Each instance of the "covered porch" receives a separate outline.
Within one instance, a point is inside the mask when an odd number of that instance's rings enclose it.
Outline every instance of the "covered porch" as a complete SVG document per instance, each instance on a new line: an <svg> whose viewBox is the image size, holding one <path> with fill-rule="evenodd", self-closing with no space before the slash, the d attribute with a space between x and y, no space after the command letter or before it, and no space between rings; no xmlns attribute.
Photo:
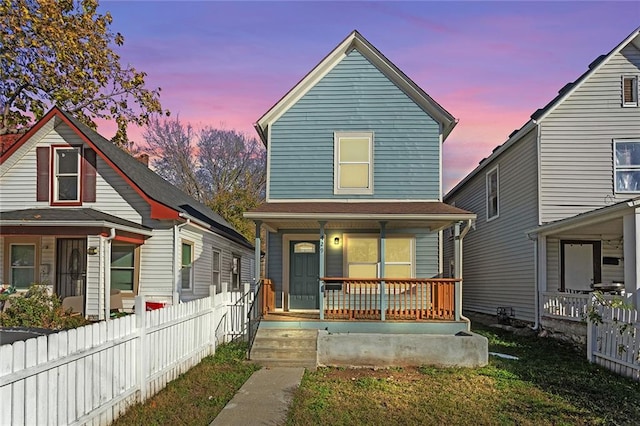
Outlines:
<svg viewBox="0 0 640 426"><path fill-rule="evenodd" d="M260 259L261 231L266 230L266 254L263 263L256 262L256 282L261 282L260 290L265 323L281 320L293 313L303 313L304 322L323 322L372 323L379 329L385 322L459 323L452 328L468 330L468 324L461 315L462 295L461 259L463 239L476 215L439 202L360 202L288 203L267 203L244 215L256 222L256 259ZM441 230L450 229L455 242L456 257L454 278L443 278L441 255Z"/></svg>

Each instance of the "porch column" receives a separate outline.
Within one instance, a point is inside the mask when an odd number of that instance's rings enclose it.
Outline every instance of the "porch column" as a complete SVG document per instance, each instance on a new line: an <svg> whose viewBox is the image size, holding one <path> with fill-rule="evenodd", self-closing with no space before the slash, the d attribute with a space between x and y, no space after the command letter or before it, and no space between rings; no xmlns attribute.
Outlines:
<svg viewBox="0 0 640 426"><path fill-rule="evenodd" d="M322 279L325 275L325 227L326 221L319 221L320 228L319 249L319 265L318 269L319 275L318 287L319 305L319 310L320 320L324 320L324 283Z"/></svg>
<svg viewBox="0 0 640 426"><path fill-rule="evenodd" d="M462 241L460 233L460 222L457 222L454 226L454 278L458 280L462 278ZM462 309L462 293L461 282L457 281L455 284L454 309L455 320L460 322Z"/></svg>
<svg viewBox="0 0 640 426"><path fill-rule="evenodd" d="M256 289L261 277L261 231L261 226L262 222L256 219L255 224L255 246L254 250L255 250L254 256L255 256L254 260L255 264L254 268L254 290Z"/></svg>
<svg viewBox="0 0 640 426"><path fill-rule="evenodd" d="M385 288L385 263L386 241L386 221L379 222L380 226L380 278L383 278L380 283L380 299L381 317L381 321L385 321L386 317L386 310L387 300Z"/></svg>
<svg viewBox="0 0 640 426"><path fill-rule="evenodd" d="M638 234L640 231L640 208L635 208L633 212L623 217L623 244L624 266L624 272L625 292L629 294L634 293L633 302L636 308L640 308L640 237Z"/></svg>

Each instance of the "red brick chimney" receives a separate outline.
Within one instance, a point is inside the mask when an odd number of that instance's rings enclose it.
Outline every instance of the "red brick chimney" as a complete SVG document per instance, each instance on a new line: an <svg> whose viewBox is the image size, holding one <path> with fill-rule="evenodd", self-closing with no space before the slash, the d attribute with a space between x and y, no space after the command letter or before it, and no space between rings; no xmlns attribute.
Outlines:
<svg viewBox="0 0 640 426"><path fill-rule="evenodd" d="M145 153L140 153L135 156L136 160L137 160L146 166L149 167L149 155Z"/></svg>

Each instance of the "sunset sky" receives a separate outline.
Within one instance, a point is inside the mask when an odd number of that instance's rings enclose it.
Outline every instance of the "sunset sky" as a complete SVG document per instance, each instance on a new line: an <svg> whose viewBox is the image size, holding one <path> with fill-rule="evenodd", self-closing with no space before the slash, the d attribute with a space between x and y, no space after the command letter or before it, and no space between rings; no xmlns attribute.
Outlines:
<svg viewBox="0 0 640 426"><path fill-rule="evenodd" d="M109 1L102 0L101 11L110 11L113 17L112 29L125 35L125 44L119 51L123 61L148 72L148 87L162 87L161 102L175 116L198 127L206 125L239 130L254 138L253 123L355 28L457 119L459 123L444 145L443 188L446 192L470 171L514 130L526 122L531 114L552 99L561 87L579 77L596 57L608 52L640 25L640 2L455 2L327 2ZM104 122L98 129L106 137L112 137L116 128ZM129 137L141 145L141 129L131 128Z"/></svg>

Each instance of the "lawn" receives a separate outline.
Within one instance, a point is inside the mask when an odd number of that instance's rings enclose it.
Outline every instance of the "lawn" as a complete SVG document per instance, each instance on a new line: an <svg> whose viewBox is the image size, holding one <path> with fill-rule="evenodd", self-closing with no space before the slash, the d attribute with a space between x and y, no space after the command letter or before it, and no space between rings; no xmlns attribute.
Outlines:
<svg viewBox="0 0 640 426"><path fill-rule="evenodd" d="M583 349L548 338L519 337L499 329L479 328L474 330L489 338L489 351L518 356L519 360L509 360L491 356L489 365L480 369L417 367L373 370L325 369L306 373L289 412L287 425L492 425L496 424L543 425L570 425L603 424L637 425L640 421L640 383L624 379L588 363Z"/></svg>

